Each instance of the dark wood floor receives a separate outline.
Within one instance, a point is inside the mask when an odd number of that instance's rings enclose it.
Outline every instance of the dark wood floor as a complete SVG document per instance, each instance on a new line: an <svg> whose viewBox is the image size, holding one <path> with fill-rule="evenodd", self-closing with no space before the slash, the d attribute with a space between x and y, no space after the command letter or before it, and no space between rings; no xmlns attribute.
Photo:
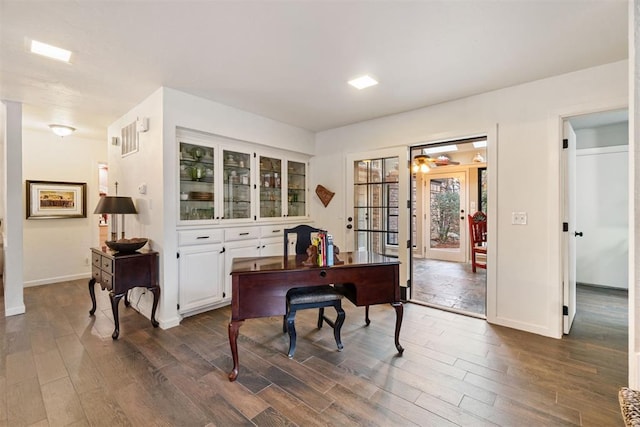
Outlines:
<svg viewBox="0 0 640 427"><path fill-rule="evenodd" d="M347 319L343 329L344 351L337 353L330 329L315 330L315 312L307 310L297 313L298 347L294 360L286 358L288 340L281 330L281 318L249 319L241 329L239 342L242 371L236 384L226 380L231 363L226 327L230 312L228 307L185 319L180 326L167 330L153 329L148 320L131 309L122 309L120 340L113 342L110 337L113 325L106 293L99 292L99 308L95 319L88 316L90 305L85 280L25 289L26 315L5 318L1 312L0 426L45 425L225 426L236 425L284 426L337 425L508 426L557 426L562 425L613 426L622 425L616 397L618 388L627 383L626 322L626 295L580 291L581 306L575 334L560 341L491 325L482 320L407 303L400 342L405 348L404 357L397 357L393 343L394 310L388 306L371 307L372 325L363 327L363 310L346 303Z"/></svg>

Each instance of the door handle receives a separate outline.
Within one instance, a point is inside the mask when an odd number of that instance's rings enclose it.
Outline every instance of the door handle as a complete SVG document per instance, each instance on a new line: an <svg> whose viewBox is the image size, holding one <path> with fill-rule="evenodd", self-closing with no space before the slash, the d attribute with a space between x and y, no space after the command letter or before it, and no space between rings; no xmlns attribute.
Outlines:
<svg viewBox="0 0 640 427"><path fill-rule="evenodd" d="M348 229L352 229L353 228L352 224L349 224L345 227Z"/></svg>
<svg viewBox="0 0 640 427"><path fill-rule="evenodd" d="M583 236L583 232L576 232L578 231L574 232L574 236L584 237Z"/></svg>

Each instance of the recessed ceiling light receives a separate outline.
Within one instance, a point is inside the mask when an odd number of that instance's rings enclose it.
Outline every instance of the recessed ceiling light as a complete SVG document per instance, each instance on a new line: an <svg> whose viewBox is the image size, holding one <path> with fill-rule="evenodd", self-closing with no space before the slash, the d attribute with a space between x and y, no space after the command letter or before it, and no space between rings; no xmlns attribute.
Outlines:
<svg viewBox="0 0 640 427"><path fill-rule="evenodd" d="M360 90L368 87L373 86L378 84L378 81L377 81L368 75L365 75L349 81L348 82L349 84L355 87Z"/></svg>
<svg viewBox="0 0 640 427"><path fill-rule="evenodd" d="M475 148L483 148L487 146L487 141L485 140L481 141L477 141L473 142L474 149Z"/></svg>
<svg viewBox="0 0 640 427"><path fill-rule="evenodd" d="M446 145L444 146L438 146L430 148L426 148L422 151L426 154L433 154L444 153L448 152L457 151L457 145Z"/></svg>
<svg viewBox="0 0 640 427"><path fill-rule="evenodd" d="M66 62L68 63L70 59L71 55L71 51L54 46L34 40L31 40L31 52L54 59Z"/></svg>
<svg viewBox="0 0 640 427"><path fill-rule="evenodd" d="M52 131L57 135L61 137L67 136L74 132L76 129L70 126L55 124L50 124L49 126Z"/></svg>

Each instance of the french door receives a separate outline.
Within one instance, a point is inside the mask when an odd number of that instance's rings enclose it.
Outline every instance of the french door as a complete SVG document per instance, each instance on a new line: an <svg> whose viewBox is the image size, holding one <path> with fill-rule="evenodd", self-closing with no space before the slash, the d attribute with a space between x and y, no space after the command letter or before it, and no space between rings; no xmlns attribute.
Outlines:
<svg viewBox="0 0 640 427"><path fill-rule="evenodd" d="M373 252L387 256L398 257L404 267L400 269L400 283L407 283L409 267L408 250L408 225L409 209L407 209L409 172L408 167L408 150L404 147L370 152L347 155L347 167L346 240L348 250Z"/></svg>
<svg viewBox="0 0 640 427"><path fill-rule="evenodd" d="M427 258L447 261L466 262L467 246L467 215L465 211L466 201L466 172L451 172L449 173L428 173L424 175L423 195L422 199L424 213L422 231L423 235L424 253Z"/></svg>

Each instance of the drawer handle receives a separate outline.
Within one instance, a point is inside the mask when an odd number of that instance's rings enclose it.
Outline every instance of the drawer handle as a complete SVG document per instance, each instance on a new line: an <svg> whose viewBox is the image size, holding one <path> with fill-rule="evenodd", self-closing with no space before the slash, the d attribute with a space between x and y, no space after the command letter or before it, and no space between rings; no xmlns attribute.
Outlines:
<svg viewBox="0 0 640 427"><path fill-rule="evenodd" d="M210 238L210 236L199 236L195 239L206 239Z"/></svg>
<svg viewBox="0 0 640 427"><path fill-rule="evenodd" d="M322 277L326 277L326 273L327 274L325 270L321 270L320 272L320 276Z"/></svg>
<svg viewBox="0 0 640 427"><path fill-rule="evenodd" d="M243 232L238 234L241 236L248 235L251 233L247 232Z"/></svg>
<svg viewBox="0 0 640 427"><path fill-rule="evenodd" d="M277 233L281 232L281 230L272 230L272 233Z"/></svg>

